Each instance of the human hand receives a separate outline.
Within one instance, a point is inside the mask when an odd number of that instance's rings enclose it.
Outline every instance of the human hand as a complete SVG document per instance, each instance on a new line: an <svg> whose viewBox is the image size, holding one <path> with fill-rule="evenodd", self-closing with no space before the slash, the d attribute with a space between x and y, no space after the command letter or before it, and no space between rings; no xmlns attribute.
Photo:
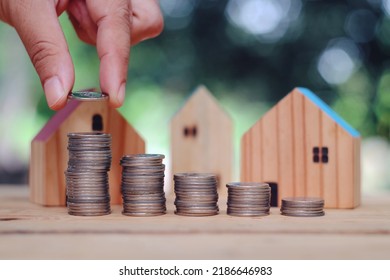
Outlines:
<svg viewBox="0 0 390 280"><path fill-rule="evenodd" d="M163 21L157 0L0 0L0 19L6 22L15 28L21 39L39 76L50 108L57 110L65 106L68 94L72 89L74 82L74 69L70 54L60 25L58 21L58 16L67 11L78 36L83 41L96 46L100 62L100 86L102 91L109 94L110 106L119 107L123 102L125 94L125 89L130 51L130 46L143 40L157 36L163 29Z"/></svg>

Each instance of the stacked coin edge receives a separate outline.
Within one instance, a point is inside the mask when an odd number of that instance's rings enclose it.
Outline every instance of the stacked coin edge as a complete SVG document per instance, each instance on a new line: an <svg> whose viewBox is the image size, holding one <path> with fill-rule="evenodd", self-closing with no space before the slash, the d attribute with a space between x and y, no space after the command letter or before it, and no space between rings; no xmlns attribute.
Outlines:
<svg viewBox="0 0 390 280"><path fill-rule="evenodd" d="M162 162L165 156L158 154L133 154L123 156L120 162L122 169L121 191L123 202L123 214L129 216L156 216L166 214L166 201L164 189L165 166Z"/></svg>
<svg viewBox="0 0 390 280"><path fill-rule="evenodd" d="M108 175L110 169L112 156L111 155L111 135L103 133L91 132L89 133L68 133L68 150L69 154L68 167L65 172L66 182L66 191L68 214L78 216L97 216L111 214Z"/></svg>
<svg viewBox="0 0 390 280"><path fill-rule="evenodd" d="M264 183L246 182L234 182L226 184L226 186L228 189L227 214L233 216L248 217L265 216L270 214L270 208L271 190L268 184Z"/></svg>
<svg viewBox="0 0 390 280"><path fill-rule="evenodd" d="M196 217L217 215L219 213L217 185L218 184L216 175L211 173L195 173L188 172L184 173L176 173L174 176L174 189L176 197L174 203L176 207L175 214L185 216L192 216Z"/></svg>
<svg viewBox="0 0 390 280"><path fill-rule="evenodd" d="M280 210L281 214L285 216L304 217L316 217L325 215L324 208L324 200L319 197L289 197L282 199L282 204Z"/></svg>

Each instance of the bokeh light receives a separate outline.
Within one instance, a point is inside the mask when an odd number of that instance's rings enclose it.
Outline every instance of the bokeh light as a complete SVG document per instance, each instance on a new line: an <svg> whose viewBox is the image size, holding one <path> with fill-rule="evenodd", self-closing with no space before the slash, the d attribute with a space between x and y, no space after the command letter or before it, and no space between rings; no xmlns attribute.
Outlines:
<svg viewBox="0 0 390 280"><path fill-rule="evenodd" d="M195 0L188 0L184 1L180 0L160 0L160 5L161 9L164 14L165 18L165 28L172 30L176 30L181 29L187 27L191 20L191 18L196 2Z"/></svg>
<svg viewBox="0 0 390 280"><path fill-rule="evenodd" d="M298 18L302 7L300 0L246 0L242 1L238 0L230 0L226 9L226 13L229 21L234 25L240 28L246 32L254 35L264 41L273 42L278 40L284 36L290 25L294 21Z"/></svg>
<svg viewBox="0 0 390 280"><path fill-rule="evenodd" d="M377 18L374 13L370 11L365 9L357 10L351 12L348 16L345 23L345 28L346 32L355 42L364 43L369 41L373 39L375 32L377 22Z"/></svg>
<svg viewBox="0 0 390 280"><path fill-rule="evenodd" d="M383 138L379 137L372 137L364 140L362 144L362 183L363 189L366 193L371 192L375 192L382 191L389 187L390 183L390 174L389 170L390 166L390 143Z"/></svg>
<svg viewBox="0 0 390 280"><path fill-rule="evenodd" d="M390 1L388 0L382 0L382 8L386 15L386 16L390 16Z"/></svg>
<svg viewBox="0 0 390 280"><path fill-rule="evenodd" d="M346 82L351 76L359 67L361 62L360 53L358 47L351 41L347 39L344 38L331 41L324 51L322 53L318 61L318 70L324 80L330 84L340 84Z"/></svg>

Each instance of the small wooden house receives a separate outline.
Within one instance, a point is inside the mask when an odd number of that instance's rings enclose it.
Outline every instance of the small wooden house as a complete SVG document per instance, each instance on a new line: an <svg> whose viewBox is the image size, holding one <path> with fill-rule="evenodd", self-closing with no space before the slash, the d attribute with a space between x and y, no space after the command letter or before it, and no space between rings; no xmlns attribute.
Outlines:
<svg viewBox="0 0 390 280"><path fill-rule="evenodd" d="M243 135L241 143L241 181L260 181L273 183L277 189L277 200L279 204L282 197L312 196L325 198L325 208L353 208L359 205L360 201L360 135L317 96L307 89L303 88L296 88L279 102L258 121Z"/></svg>
<svg viewBox="0 0 390 280"><path fill-rule="evenodd" d="M134 153L144 153L145 149L145 144L143 140L134 129L121 115L117 110L109 107L108 102L104 101L100 101L86 102L74 100L70 100L66 107L56 113L47 123L32 141L31 150L29 182L30 188L30 198L32 202L48 206L61 206L66 204L66 185L64 172L67 168L68 156L67 146L68 142L67 134L70 132L84 132L99 131L112 134L112 162L109 177L111 203L116 204L121 203L120 185L121 179L121 168L119 162L120 158L125 154Z"/></svg>
<svg viewBox="0 0 390 280"><path fill-rule="evenodd" d="M171 138L172 170L173 174L183 172L209 172L217 174L219 183L219 190L220 194L226 193L225 183L232 181L233 155L233 124L231 118L221 107L218 102L204 86L199 86L190 97L182 108L176 113L171 122Z"/></svg>

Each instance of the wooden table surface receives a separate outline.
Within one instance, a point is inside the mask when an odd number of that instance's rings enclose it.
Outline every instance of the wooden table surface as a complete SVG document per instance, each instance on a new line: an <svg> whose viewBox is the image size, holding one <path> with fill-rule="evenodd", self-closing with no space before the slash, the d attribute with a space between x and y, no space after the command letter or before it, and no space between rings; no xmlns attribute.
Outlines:
<svg viewBox="0 0 390 280"><path fill-rule="evenodd" d="M258 218L247 218L233 217L226 215L225 201L220 200L221 214L210 217L190 217L178 216L173 213L172 197L167 204L168 212L165 216L139 218L123 216L119 204L112 207L113 213L107 216L93 217L77 217L68 215L65 207L44 207L30 203L28 199L28 189L24 186L0 186L0 259L390 259L390 193L363 197L362 207L352 210L326 210L325 217L306 218L286 217L279 214L279 209L273 207L269 216Z"/></svg>

